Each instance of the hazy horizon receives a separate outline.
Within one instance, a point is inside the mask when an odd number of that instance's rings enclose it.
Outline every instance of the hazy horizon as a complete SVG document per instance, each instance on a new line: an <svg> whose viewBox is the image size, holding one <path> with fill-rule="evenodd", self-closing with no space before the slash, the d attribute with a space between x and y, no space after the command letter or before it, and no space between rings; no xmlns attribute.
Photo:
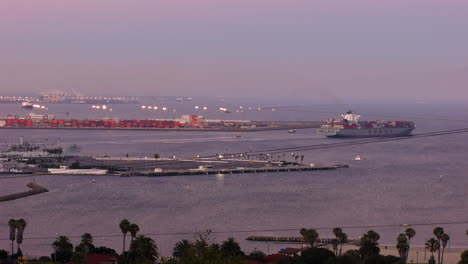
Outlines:
<svg viewBox="0 0 468 264"><path fill-rule="evenodd" d="M293 1L259 0L216 1L212 0L186 1L130 1L91 0L69 1L45 0L33 2L20 0L0 2L0 37L2 55L0 77L2 94L36 94L43 90L73 90L92 95L130 95L251 97L338 101L357 100L385 102L398 99L417 102L455 101L462 102L468 100L468 33L468 2L459 0L437 1L433 0L389 1L352 0L345 2L297 0Z"/></svg>

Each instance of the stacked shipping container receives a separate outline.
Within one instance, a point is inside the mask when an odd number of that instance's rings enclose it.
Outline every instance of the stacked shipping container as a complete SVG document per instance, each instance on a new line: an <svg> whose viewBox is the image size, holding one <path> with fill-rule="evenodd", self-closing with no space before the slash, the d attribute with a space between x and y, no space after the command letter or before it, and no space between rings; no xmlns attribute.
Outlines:
<svg viewBox="0 0 468 264"><path fill-rule="evenodd" d="M8 117L0 120L0 127L8 127L15 128L13 127L36 128L179 128L189 126L184 122L173 120L112 120L108 119L102 120L96 120L56 119L49 120L49 119L32 120L31 118L21 118L16 116L14 117Z"/></svg>

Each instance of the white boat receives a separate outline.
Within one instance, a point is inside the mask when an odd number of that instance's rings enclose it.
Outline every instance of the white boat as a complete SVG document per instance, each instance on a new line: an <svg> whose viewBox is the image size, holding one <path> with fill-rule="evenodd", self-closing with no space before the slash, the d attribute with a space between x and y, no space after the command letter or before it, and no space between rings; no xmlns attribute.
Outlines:
<svg viewBox="0 0 468 264"><path fill-rule="evenodd" d="M292 129L287 131L289 132L287 133L296 133L296 130Z"/></svg>
<svg viewBox="0 0 468 264"><path fill-rule="evenodd" d="M358 155L353 159L356 161L366 160L365 159L365 158L359 155Z"/></svg>

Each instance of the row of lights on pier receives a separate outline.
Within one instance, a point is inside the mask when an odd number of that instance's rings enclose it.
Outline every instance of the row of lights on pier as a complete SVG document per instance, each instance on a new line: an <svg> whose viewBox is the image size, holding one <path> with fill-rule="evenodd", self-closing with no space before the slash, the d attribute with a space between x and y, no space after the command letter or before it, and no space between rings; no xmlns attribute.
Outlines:
<svg viewBox="0 0 468 264"><path fill-rule="evenodd" d="M194 106L194 109L199 110L199 109L206 110L209 108L205 106L202 107L197 105L198 106Z"/></svg>
<svg viewBox="0 0 468 264"><path fill-rule="evenodd" d="M158 110L167 111L170 109L167 107L163 106L163 107L147 105L142 105L139 107L143 110ZM263 110L267 110L267 109L259 107L255 108L250 106L248 107L240 106L239 108L234 111L237 113L241 113L245 111L250 111L255 110L259 111ZM195 105L194 108L196 110L208 110L208 106L203 106ZM106 110L107 106L103 105L101 106L97 105L93 105L92 108ZM230 113L230 110L226 107L219 107L219 111ZM274 108L271 108L272 111L276 111L278 109ZM176 108L171 111L176 112Z"/></svg>
<svg viewBox="0 0 468 264"><path fill-rule="evenodd" d="M166 107L151 106L147 106L143 105L141 107L142 110L158 110L167 111L170 110ZM174 112L176 112L176 109L171 110Z"/></svg>
<svg viewBox="0 0 468 264"><path fill-rule="evenodd" d="M108 108L108 106L106 105L92 105L91 107L94 109L101 110L105 110L112 111L112 108Z"/></svg>

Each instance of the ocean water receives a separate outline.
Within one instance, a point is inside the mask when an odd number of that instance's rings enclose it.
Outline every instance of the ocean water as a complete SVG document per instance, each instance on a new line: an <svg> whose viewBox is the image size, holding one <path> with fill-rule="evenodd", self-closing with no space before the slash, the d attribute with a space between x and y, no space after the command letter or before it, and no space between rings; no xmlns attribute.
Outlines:
<svg viewBox="0 0 468 264"><path fill-rule="evenodd" d="M272 253L285 245L272 243L250 242L244 239L250 235L298 235L300 227L317 228L321 237L331 237L333 227L343 227L350 238L357 238L369 229L373 229L381 234L381 244L395 245L398 233L405 229L400 224L427 224L413 226L417 233L412 243L420 246L431 236L433 228L439 223L451 237L450 247L468 247L468 177L467 172L468 134L455 134L437 137L419 138L381 143L297 152L304 155L306 163L325 164L347 163L351 168L330 171L147 178L143 177L126 178L106 176L0 176L0 195L26 190L24 186L33 179L51 192L13 201L0 203L0 248L9 249L7 221L11 218L24 218L28 223L22 248L25 253L32 255L49 255L52 251L51 245L56 235L69 235L75 244L82 233L89 232L95 235L95 245L104 245L120 251L122 243L118 223L123 217L139 224L142 234L149 234L155 239L162 255L170 255L174 244L181 239L191 239L208 229L214 232L208 237L214 242L220 242L229 237L234 237L246 252L256 249ZM349 140L322 138L312 129L303 129L292 135L285 131L243 132L207 132L119 131L0 130L0 145L15 143L21 135L29 142L51 144L60 138L61 145L79 144L84 155L146 156L158 153L163 157L190 157L217 153L255 151L287 147L297 147ZM203 113L208 118L272 120L319 120L336 116L347 109L340 105L311 105L297 106L289 104L249 102L253 108L264 107L268 110L226 114L215 110L223 104L233 108L246 103L234 101L225 102L199 101L181 103L165 102L168 107L177 111L169 113L141 111L138 105L115 105L111 113L100 113L82 105L50 105L48 112L63 116L67 111L75 118L108 116L133 118L178 116L184 113L193 113L193 105L209 105L209 110ZM467 107L459 105L395 104L364 104L354 106L364 120L413 119L418 127L414 133L420 133L468 127ZM0 115L26 113L15 105L0 105ZM364 161L353 161L356 154L365 157ZM275 112L265 106L277 107ZM465 222L457 225L448 222Z"/></svg>

